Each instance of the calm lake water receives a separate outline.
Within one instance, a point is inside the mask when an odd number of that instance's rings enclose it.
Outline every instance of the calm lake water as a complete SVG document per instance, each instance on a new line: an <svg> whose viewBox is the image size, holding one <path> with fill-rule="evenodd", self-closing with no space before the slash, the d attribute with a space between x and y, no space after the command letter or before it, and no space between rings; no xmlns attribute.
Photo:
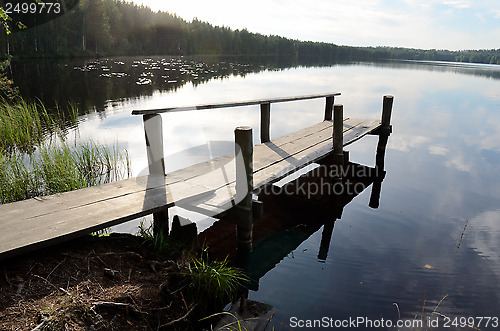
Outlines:
<svg viewBox="0 0 500 331"><path fill-rule="evenodd" d="M197 60L176 57L132 58L13 66L14 78L26 96L37 96L45 100L71 101L81 104L79 130L70 133L71 138L90 139L127 148L131 156L134 175L142 174L147 166L142 118L130 115L132 110L332 92L343 93L335 101L344 105L344 116L376 119L380 117L383 94L395 96L392 119L393 133L389 139L385 159L386 176L383 182L379 209L369 208L370 190L366 190L345 207L341 219L336 221L326 260L317 258L323 229L313 234L260 279L258 291L250 291L249 298L276 307L273 324L277 329L288 330L296 321L329 318L340 320L361 317L376 320L398 320L398 310L402 319L420 319L422 315L436 319L435 311L451 318L460 317L474 318L476 327L480 317L500 317L500 66L403 62L338 64L319 67L288 67L284 64L266 63L259 65L209 59ZM168 170L179 168L208 157L180 158L178 153L214 141L233 141L233 129L241 124L254 127L254 143L259 141L259 112L257 106L239 108L163 114L164 142ZM271 138L275 138L321 121L323 116L324 99L291 103L273 104L271 108ZM368 136L348 147L352 161L370 166L375 164L376 136ZM486 328L482 319L480 329L491 329L495 320ZM212 154L232 152L230 147Z"/></svg>

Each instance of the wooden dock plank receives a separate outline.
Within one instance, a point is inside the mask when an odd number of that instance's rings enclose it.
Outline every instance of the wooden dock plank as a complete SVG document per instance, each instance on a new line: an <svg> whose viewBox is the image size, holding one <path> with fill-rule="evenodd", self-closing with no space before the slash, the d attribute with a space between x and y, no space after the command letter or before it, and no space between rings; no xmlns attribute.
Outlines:
<svg viewBox="0 0 500 331"><path fill-rule="evenodd" d="M2 232L0 243L0 258L47 246L102 229L114 225L128 221L174 205L173 195L177 197L176 202L182 203L191 199L196 199L203 195L210 195L214 193L199 185L195 185L179 182L168 186L168 190L164 187L159 187L149 190L145 190L89 204L85 204L68 209L53 210L51 214L45 214L22 220L6 220L2 218L0 225L2 229L8 229L8 232Z"/></svg>
<svg viewBox="0 0 500 331"><path fill-rule="evenodd" d="M254 159L254 171L257 172L266 167L270 166L274 163L282 161L292 157L298 153L325 141L332 143L332 135L333 125L331 121L324 121L319 125L315 125L309 128L313 133L316 126L320 129L314 134L301 135L296 137L290 136L288 141L279 145L272 141L268 143L257 145L254 149L254 155L258 155L260 157ZM349 119L344 122L344 135L364 121L358 119ZM346 144L347 144L349 140L345 139Z"/></svg>
<svg viewBox="0 0 500 331"><path fill-rule="evenodd" d="M195 210L216 214L233 204L235 180L235 166L234 155L227 155L170 173L165 176L145 176L45 197L31 199L0 206L0 259L64 241L88 233L130 220L176 205ZM326 121L276 139L270 142L254 146L254 189L258 189L280 179L290 173L332 152L332 121ZM344 145L348 145L381 125L379 121L366 121L355 119L345 119L344 124Z"/></svg>
<svg viewBox="0 0 500 331"><path fill-rule="evenodd" d="M254 174L254 187L257 189L276 181L307 165L332 152L333 149L331 139L327 139L318 142L318 143L291 155L287 158L285 158L262 169ZM378 122L362 122L363 125L357 126L344 131L344 146L346 146L357 140L371 131L378 126Z"/></svg>

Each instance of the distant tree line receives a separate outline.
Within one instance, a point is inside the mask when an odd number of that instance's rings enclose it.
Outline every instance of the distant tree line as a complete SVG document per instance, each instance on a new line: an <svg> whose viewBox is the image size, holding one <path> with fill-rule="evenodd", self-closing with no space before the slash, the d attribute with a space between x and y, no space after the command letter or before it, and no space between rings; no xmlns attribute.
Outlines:
<svg viewBox="0 0 500 331"><path fill-rule="evenodd" d="M195 19L191 23L169 12L154 12L150 8L116 0L80 0L78 4L68 13L45 24L9 34L0 33L0 55L18 57L65 57L111 55L196 55L205 54L290 56L302 62L321 63L349 60L371 60L394 59L429 60L491 63L500 64L500 50L466 51L423 50L402 48L341 46L329 43L299 41L273 35L264 35L243 30L233 30L227 27L220 27Z"/></svg>
<svg viewBox="0 0 500 331"><path fill-rule="evenodd" d="M403 48L376 47L378 48L372 48L389 54L389 58L394 59L416 60L433 61L444 61L461 62L472 63L495 64L500 64L500 49L480 50L463 50L459 51L441 50L432 49L428 50Z"/></svg>

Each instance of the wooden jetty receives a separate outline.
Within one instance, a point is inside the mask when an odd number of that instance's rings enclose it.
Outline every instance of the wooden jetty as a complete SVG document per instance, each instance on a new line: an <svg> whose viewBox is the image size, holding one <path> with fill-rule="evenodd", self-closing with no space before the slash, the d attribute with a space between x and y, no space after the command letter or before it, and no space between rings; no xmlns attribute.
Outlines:
<svg viewBox="0 0 500 331"><path fill-rule="evenodd" d="M343 148L367 134L378 134L390 132L390 118L393 96L385 96L381 120L366 120L343 117L343 105L334 105L334 97L341 93L329 93L287 98L267 99L239 102L137 111L132 114L143 115L150 174L94 187L12 203L0 205L0 260L4 259L62 242L140 217L150 214L154 215L156 229L163 228L168 231L168 207L177 206L215 216L235 207L240 220L238 233L242 241L251 240L252 214L252 193L327 155L332 155L339 163L343 163ZM217 158L166 174L164 164L161 113L242 106L260 105L261 115L261 143L253 147L251 128L241 127L235 130L235 154ZM273 140L269 140L270 107L271 103L310 99L326 98L324 120L318 124Z"/></svg>

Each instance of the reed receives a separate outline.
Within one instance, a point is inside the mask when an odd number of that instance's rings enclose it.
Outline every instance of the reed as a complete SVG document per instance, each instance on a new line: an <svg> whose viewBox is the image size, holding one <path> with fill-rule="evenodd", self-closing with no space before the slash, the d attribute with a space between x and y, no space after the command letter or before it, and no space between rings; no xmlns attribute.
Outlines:
<svg viewBox="0 0 500 331"><path fill-rule="evenodd" d="M24 152L31 153L34 151L35 147L40 145L50 136L57 135L59 138L64 139L67 126L76 126L78 114L77 108L73 105L68 105L67 111L62 110L59 106L49 112L47 108L40 101L28 102L22 99L14 103L0 98L0 151L9 153L16 149Z"/></svg>
<svg viewBox="0 0 500 331"><path fill-rule="evenodd" d="M0 203L6 203L83 188L106 183L128 177L131 173L128 153L119 150L116 145L112 147L100 145L94 142L88 142L74 146L64 143L58 144L45 144L31 154L19 152L11 152L7 154L0 152Z"/></svg>
<svg viewBox="0 0 500 331"><path fill-rule="evenodd" d="M17 201L36 196L37 187L36 178L26 165L25 159L21 155L16 153L7 156L0 153L0 202L2 203Z"/></svg>
<svg viewBox="0 0 500 331"><path fill-rule="evenodd" d="M7 203L35 197L63 192L106 183L131 176L130 159L126 150L120 150L116 144L111 147L98 144L92 141L83 143L75 142L74 147L65 143L68 128L77 127L78 110L73 104L69 104L66 110L57 106L49 111L41 101L29 102L19 98L15 102L0 98L0 203Z"/></svg>

